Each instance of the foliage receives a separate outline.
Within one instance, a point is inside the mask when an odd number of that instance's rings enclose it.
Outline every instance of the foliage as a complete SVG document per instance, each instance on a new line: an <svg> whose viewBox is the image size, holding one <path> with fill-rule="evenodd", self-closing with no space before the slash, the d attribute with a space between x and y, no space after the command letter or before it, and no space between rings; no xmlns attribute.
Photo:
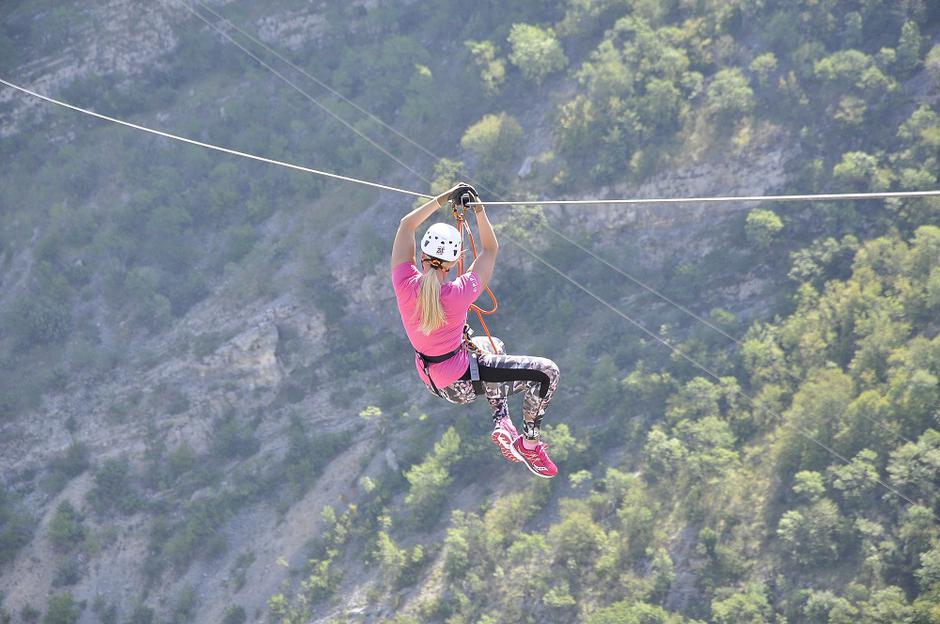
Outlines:
<svg viewBox="0 0 940 624"><path fill-rule="evenodd" d="M682 621L681 617L670 613L657 606L641 603L622 601L611 605L595 612L586 620L587 624L677 624Z"/></svg>
<svg viewBox="0 0 940 624"><path fill-rule="evenodd" d="M716 118L720 126L729 127L751 112L754 106L753 93L748 81L740 70L734 68L720 70L709 85L707 91L707 111Z"/></svg>
<svg viewBox="0 0 940 624"><path fill-rule="evenodd" d="M560 44L551 30L542 29L537 26L526 24L513 24L508 39L512 49L509 58L514 65L519 68L526 79L541 84L545 77L554 72L564 69L567 65L568 61Z"/></svg>
<svg viewBox="0 0 940 624"><path fill-rule="evenodd" d="M223 624L244 624L248 618L243 607L239 605L232 605L226 609L225 613L222 620Z"/></svg>
<svg viewBox="0 0 940 624"><path fill-rule="evenodd" d="M434 446L433 452L426 457L425 461L414 465L405 472L405 477L409 484L409 490L404 502L411 510L415 521L422 525L432 522L441 511L442 504L447 494L448 488L453 479L448 469L460 459L460 448L461 436L451 426Z"/></svg>
<svg viewBox="0 0 940 624"><path fill-rule="evenodd" d="M465 45L470 52L480 73L480 78L484 94L491 96L498 94L500 88L505 81L506 71L504 61L498 57L498 51L493 41L486 40L482 41L466 41Z"/></svg>
<svg viewBox="0 0 940 624"><path fill-rule="evenodd" d="M19 549L31 540L34 529L34 522L31 516L21 509L10 491L5 486L0 488L0 563L5 563L14 559Z"/></svg>
<svg viewBox="0 0 940 624"><path fill-rule="evenodd" d="M755 209L749 213L746 219L745 231L748 241L760 248L767 248L772 244L777 235L784 227L782 220L772 210L760 209Z"/></svg>
<svg viewBox="0 0 940 624"><path fill-rule="evenodd" d="M83 542L86 536L86 530L82 523L82 517L67 499L57 506L55 515L49 525L49 539L58 550L69 551Z"/></svg>
<svg viewBox="0 0 940 624"><path fill-rule="evenodd" d="M940 44L934 45L926 56L924 62L926 71L935 82L940 82Z"/></svg>
<svg viewBox="0 0 940 624"><path fill-rule="evenodd" d="M87 496L89 503L98 513L103 515L110 511L115 510L125 514L130 514L139 510L142 505L142 501L132 482L131 467L127 459L122 458L108 459L94 474L94 486L89 492Z"/></svg>
<svg viewBox="0 0 940 624"><path fill-rule="evenodd" d="M42 619L42 624L75 624L81 615L81 609L70 593L53 594L49 599L46 612Z"/></svg>
<svg viewBox="0 0 940 624"><path fill-rule="evenodd" d="M763 587L757 586L750 586L743 592L732 593L729 597L719 600L712 601L711 609L713 620L718 624L764 624L772 621L772 612Z"/></svg>
<svg viewBox="0 0 940 624"><path fill-rule="evenodd" d="M519 150L523 132L521 127L514 117L505 113L485 115L481 120L467 128L461 139L461 146L474 154L479 162L478 168L479 176L489 185L500 186L508 177L507 168L512 167Z"/></svg>

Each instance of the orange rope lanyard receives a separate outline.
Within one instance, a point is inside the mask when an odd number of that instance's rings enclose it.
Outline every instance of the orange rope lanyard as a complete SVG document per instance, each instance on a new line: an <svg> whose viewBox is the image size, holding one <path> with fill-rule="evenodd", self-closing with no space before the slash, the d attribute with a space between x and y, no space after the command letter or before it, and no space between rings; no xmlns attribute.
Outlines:
<svg viewBox="0 0 940 624"><path fill-rule="evenodd" d="M492 290L487 286L484 290L492 300L493 306L491 310L486 310L475 304L471 304L471 309L475 312L484 331L493 349L494 354L498 352L495 342L484 320L484 315L490 315L496 312L498 308L498 302ZM457 228L461 235L461 246L463 249L463 240L465 231L469 240L474 261L477 256L475 241L470 227L465 218L466 207L462 213L458 210L458 206L455 202L453 213L457 223ZM465 264L462 254L458 259L457 264L458 274L463 274L465 270Z"/></svg>

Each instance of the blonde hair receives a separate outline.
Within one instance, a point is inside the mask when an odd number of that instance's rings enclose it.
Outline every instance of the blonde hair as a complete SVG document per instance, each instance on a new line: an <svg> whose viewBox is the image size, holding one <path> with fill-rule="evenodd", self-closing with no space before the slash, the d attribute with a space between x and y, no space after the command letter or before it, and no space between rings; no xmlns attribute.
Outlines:
<svg viewBox="0 0 940 624"><path fill-rule="evenodd" d="M425 266L425 270L420 280L417 312L420 317L420 323L419 328L426 336L438 329L446 323L446 317L440 297L441 284L434 273L436 269L432 266ZM437 261L445 270L453 266L453 262L446 263ZM423 258L421 264L426 265L427 258Z"/></svg>

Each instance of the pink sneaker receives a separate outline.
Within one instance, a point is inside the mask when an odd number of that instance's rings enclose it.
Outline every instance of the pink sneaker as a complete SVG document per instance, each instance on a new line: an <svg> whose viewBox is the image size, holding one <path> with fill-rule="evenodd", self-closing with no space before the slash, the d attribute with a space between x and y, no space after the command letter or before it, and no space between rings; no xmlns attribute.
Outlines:
<svg viewBox="0 0 940 624"><path fill-rule="evenodd" d="M521 462L512 451L512 442L518 435L517 431L508 417L504 417L496 423L491 436L492 441L499 447L500 451L506 459L512 462Z"/></svg>
<svg viewBox="0 0 940 624"><path fill-rule="evenodd" d="M524 462L527 468L535 475L542 478L550 478L556 476L558 471L557 467L548 456L546 450L549 446L543 443L538 443L535 449L527 449L523 444L523 436L519 435L513 441L511 447L513 453L519 461Z"/></svg>

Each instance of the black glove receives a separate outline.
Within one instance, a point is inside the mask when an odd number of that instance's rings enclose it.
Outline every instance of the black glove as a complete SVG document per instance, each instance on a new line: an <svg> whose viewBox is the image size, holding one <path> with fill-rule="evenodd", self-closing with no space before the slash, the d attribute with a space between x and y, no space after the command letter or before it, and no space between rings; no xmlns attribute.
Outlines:
<svg viewBox="0 0 940 624"><path fill-rule="evenodd" d="M467 207L465 202L479 201L479 197L475 190L471 185L464 183L460 183L457 187L451 194L449 198L455 205Z"/></svg>

